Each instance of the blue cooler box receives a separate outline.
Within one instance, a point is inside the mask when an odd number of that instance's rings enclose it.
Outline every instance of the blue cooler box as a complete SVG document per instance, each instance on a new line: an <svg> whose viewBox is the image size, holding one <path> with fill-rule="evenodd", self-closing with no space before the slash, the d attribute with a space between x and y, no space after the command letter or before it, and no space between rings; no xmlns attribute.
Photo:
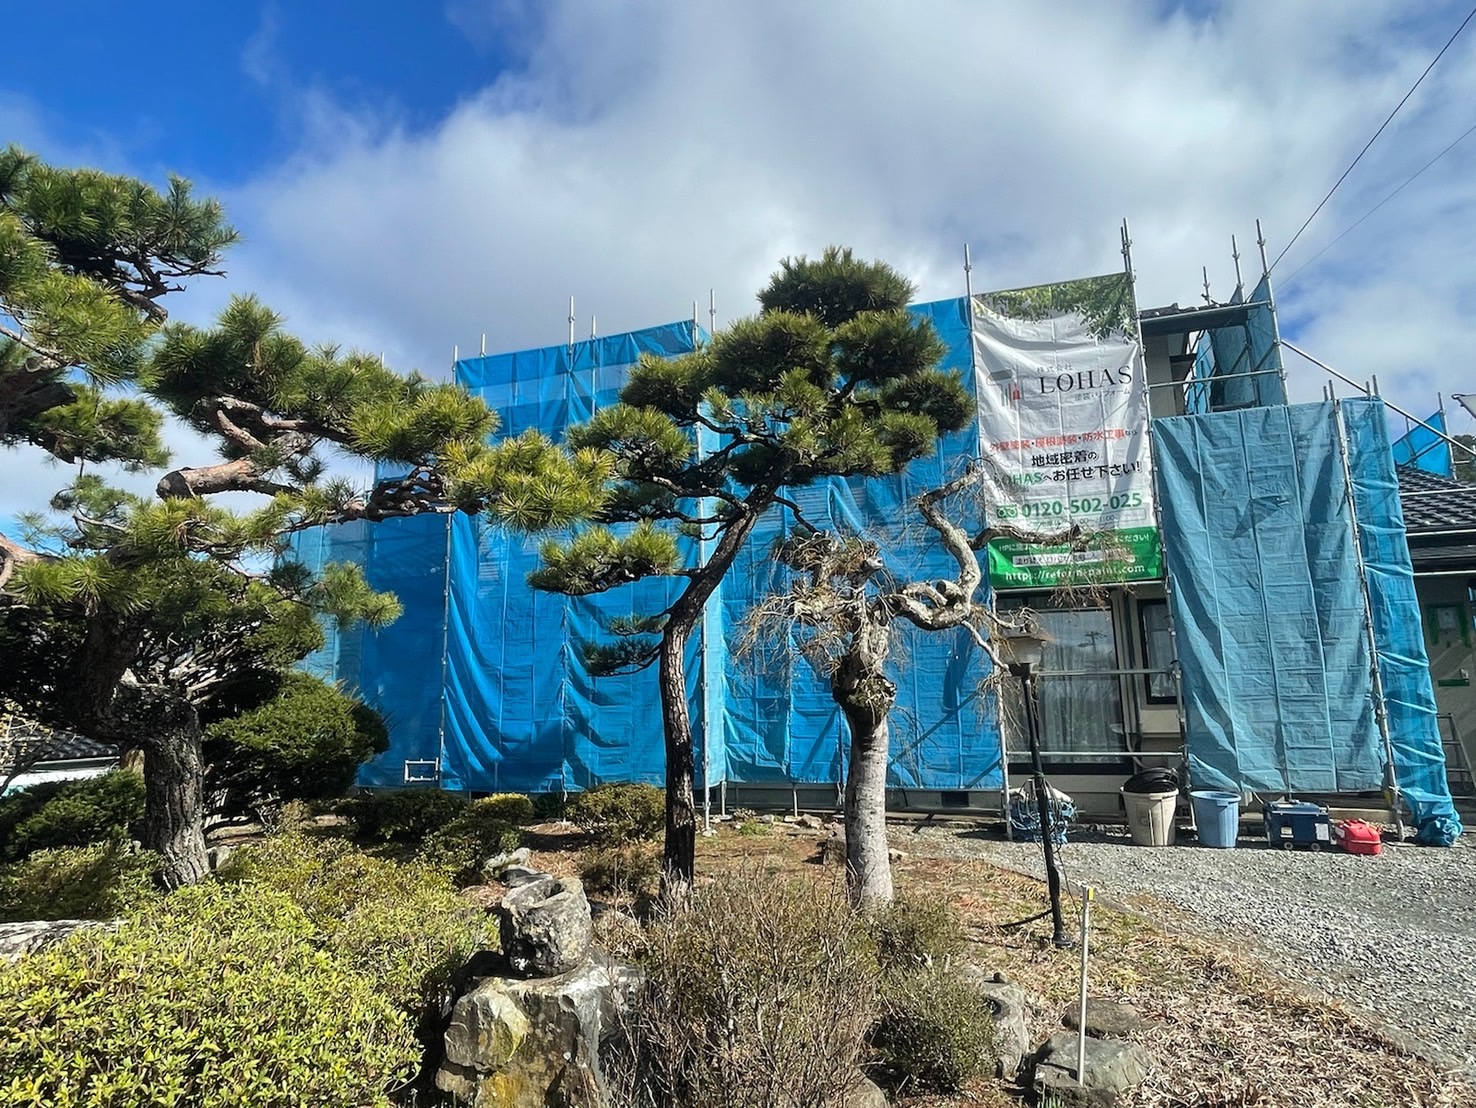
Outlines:
<svg viewBox="0 0 1476 1108"><path fill-rule="evenodd" d="M1268 843L1286 848L1305 847L1316 849L1331 844L1331 829L1327 809L1314 803L1287 800L1270 802L1264 807L1263 820Z"/></svg>

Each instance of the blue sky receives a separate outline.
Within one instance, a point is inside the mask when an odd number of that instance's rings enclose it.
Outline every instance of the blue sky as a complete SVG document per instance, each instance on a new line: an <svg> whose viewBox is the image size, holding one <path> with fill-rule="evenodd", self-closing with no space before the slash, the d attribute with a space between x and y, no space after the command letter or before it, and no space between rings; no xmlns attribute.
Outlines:
<svg viewBox="0 0 1476 1108"><path fill-rule="evenodd" d="M1233 289L1230 235L1238 237L1245 272L1256 270L1255 219L1261 218L1273 258L1468 11L1465 0L1246 2L891 0L487 0L127 5L79 0L15 6L6 16L7 64L0 72L0 141L17 141L58 164L88 164L158 180L176 170L223 199L244 240L228 258L229 279L201 283L172 301L175 318L205 322L232 292L257 292L307 338L383 352L394 366L446 373L453 348L513 349L562 341L570 294L586 335L595 314L601 334L682 318L715 288L721 322L753 310L752 296L780 257L841 242L899 265L930 299L962 293L961 244L972 244L975 289L1010 287L1116 269L1119 220L1131 221L1141 304L1195 303L1205 266L1218 299ZM1469 353L1476 344L1476 136L1459 145L1387 206L1303 270L1303 265L1412 172L1476 122L1476 28L1469 28L1275 273L1284 332L1357 380L1377 375L1386 394L1418 412L1434 408L1436 392L1476 392ZM66 475L9 455L0 512L31 504ZM1291 363L1293 398L1316 399L1325 376ZM181 461L198 446L178 432Z"/></svg>

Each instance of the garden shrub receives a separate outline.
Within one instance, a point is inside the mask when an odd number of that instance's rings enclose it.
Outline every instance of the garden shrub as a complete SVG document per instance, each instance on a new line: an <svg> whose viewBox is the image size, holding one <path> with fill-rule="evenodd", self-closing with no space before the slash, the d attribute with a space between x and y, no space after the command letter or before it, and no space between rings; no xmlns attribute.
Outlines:
<svg viewBox="0 0 1476 1108"><path fill-rule="evenodd" d="M993 1004L972 982L940 964L897 975L883 987L880 1018L871 1036L886 1065L897 1075L927 1090L943 1093L956 1092L974 1078L995 1072L997 1052Z"/></svg>
<svg viewBox="0 0 1476 1108"><path fill-rule="evenodd" d="M224 881L270 887L289 897L319 932L326 948L348 968L363 976L404 1011L420 1016L439 1010L455 973L482 941L483 914L455 891L445 873L420 863L395 862L365 854L344 841L283 835L243 848L229 858L217 875Z"/></svg>
<svg viewBox="0 0 1476 1108"><path fill-rule="evenodd" d="M159 859L155 853L133 849L128 843L114 842L36 851L23 860L0 868L0 923L40 919L111 919L124 914L154 898Z"/></svg>
<svg viewBox="0 0 1476 1108"><path fill-rule="evenodd" d="M0 968L0 1105L64 1105L117 1108L151 1105L188 1105L192 1108L272 1108L302 1105L349 1105L388 1108L387 1090L411 1077L422 1054L405 1014L374 990L374 982L318 947L312 923L286 895L262 886L206 883L164 897L117 931L83 930L54 947Z"/></svg>
<svg viewBox="0 0 1476 1108"><path fill-rule="evenodd" d="M580 875L586 889L597 894L627 900L633 900L656 889L661 873L661 860L658 848L651 844L626 844L617 846L595 848L586 852L581 859Z"/></svg>
<svg viewBox="0 0 1476 1108"><path fill-rule="evenodd" d="M499 793L473 801L471 807L478 812L484 812L491 818L499 819L507 823L523 826L533 823L536 817L534 801L528 796L518 793Z"/></svg>
<svg viewBox="0 0 1476 1108"><path fill-rule="evenodd" d="M566 807L566 816L583 831L606 845L651 840L659 837L665 830L665 791L651 785L622 783L598 786L569 798Z"/></svg>
<svg viewBox="0 0 1476 1108"><path fill-rule="evenodd" d="M927 965L948 963L961 955L964 945L963 925L954 909L947 901L902 893L889 903L874 906L867 910L866 926L875 944L878 963L884 976L910 972Z"/></svg>
<svg viewBox="0 0 1476 1108"><path fill-rule="evenodd" d="M649 983L629 1028L627 1053L614 1068L625 1102L701 1108L842 1108L853 1086L875 1012L876 969L868 938L839 893L800 881L786 882L756 871L721 878L692 890L687 907L667 910L650 923L641 955Z"/></svg>
<svg viewBox="0 0 1476 1108"><path fill-rule="evenodd" d="M285 802L341 796L350 787L361 764L388 748L388 732L380 715L334 686L306 673L289 673L274 697L240 714L211 723L204 735L204 754L207 764L206 786L213 808L227 817L248 818L274 824L277 811Z"/></svg>
<svg viewBox="0 0 1476 1108"><path fill-rule="evenodd" d="M338 808L350 822L359 841L375 843L394 842L418 842L449 821L467 806L467 801L462 795L431 788L410 789L376 792L346 799Z"/></svg>
<svg viewBox="0 0 1476 1108"><path fill-rule="evenodd" d="M509 805L478 801L466 807L444 825L427 836L419 855L426 863L447 871L459 885L473 884L481 880L481 866L491 857L517 849L522 844L523 834L521 828L503 818L498 812L508 810Z"/></svg>
<svg viewBox="0 0 1476 1108"><path fill-rule="evenodd" d="M0 799L0 861L16 861L38 850L79 846L132 837L132 827L144 817L145 788L142 776L131 771L117 770L92 778L38 783Z"/></svg>

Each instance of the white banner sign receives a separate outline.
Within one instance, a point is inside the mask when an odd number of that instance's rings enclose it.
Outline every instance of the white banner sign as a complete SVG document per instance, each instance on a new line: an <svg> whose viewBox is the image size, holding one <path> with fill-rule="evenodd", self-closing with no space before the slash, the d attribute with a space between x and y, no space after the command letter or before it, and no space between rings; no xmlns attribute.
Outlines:
<svg viewBox="0 0 1476 1108"><path fill-rule="evenodd" d="M1092 538L1083 550L1000 537L989 548L989 578L996 587L1040 587L1148 579L1161 576L1161 557L1155 519L1148 433L1148 389L1129 276L1117 274L975 297L972 306L975 385L979 404L980 449L996 470L989 477L995 514L990 522L1011 527L1028 537L1045 539L1075 525Z"/></svg>

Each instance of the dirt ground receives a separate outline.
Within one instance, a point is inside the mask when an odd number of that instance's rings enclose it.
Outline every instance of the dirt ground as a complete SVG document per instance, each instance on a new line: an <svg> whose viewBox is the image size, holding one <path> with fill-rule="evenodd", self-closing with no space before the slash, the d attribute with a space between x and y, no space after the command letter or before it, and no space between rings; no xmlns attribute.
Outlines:
<svg viewBox="0 0 1476 1108"><path fill-rule="evenodd" d="M1284 976L1250 952L1220 940L1169 931L1148 918L1159 905L1138 898L1093 910L1091 994L1129 1001L1148 1019L1147 1029L1133 1036L1155 1059L1149 1082L1119 1104L1149 1108L1404 1108L1476 1106L1476 1089L1467 1079L1402 1047L1372 1018ZM1005 974L1031 996L1030 1028L1036 1042L1061 1028L1062 1013L1077 994L1079 953L1052 947L1048 919L1011 927L1047 905L1043 883L978 858L941 858L909 853L894 865L899 890L947 900L958 908L966 925L970 961ZM819 864L819 832L777 822L722 825L715 836L698 840L698 875L756 865L771 873L825 883L841 881L837 869ZM534 829L534 865L552 872L577 873L581 843L570 827L554 824ZM909 1108L1019 1105L1020 1088L990 1080L955 1098L908 1097L903 1089L895 1102ZM915 842L900 830L895 844L904 851Z"/></svg>

